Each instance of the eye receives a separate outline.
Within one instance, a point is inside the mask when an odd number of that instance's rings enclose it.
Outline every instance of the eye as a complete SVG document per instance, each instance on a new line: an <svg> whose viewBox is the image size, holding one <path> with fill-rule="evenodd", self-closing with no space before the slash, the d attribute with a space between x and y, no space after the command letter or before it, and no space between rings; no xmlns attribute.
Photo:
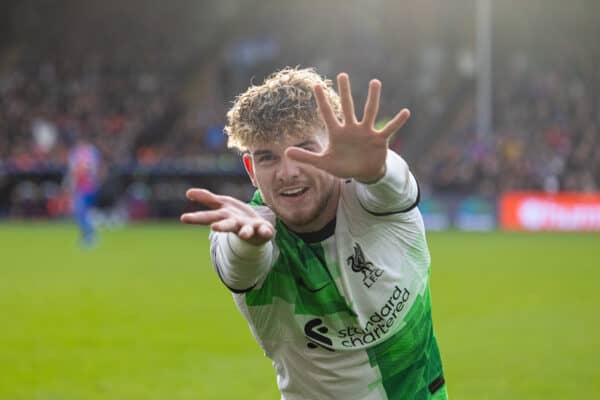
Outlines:
<svg viewBox="0 0 600 400"><path fill-rule="evenodd" d="M313 152L317 152L316 147L315 145L311 144L301 145L300 147L306 150Z"/></svg>
<svg viewBox="0 0 600 400"><path fill-rule="evenodd" d="M274 160L275 158L273 154L262 154L257 157L256 158L256 162L261 163L265 163Z"/></svg>
<svg viewBox="0 0 600 400"><path fill-rule="evenodd" d="M311 141L309 141L300 144L296 146L312 152L319 152L319 148L317 144Z"/></svg>

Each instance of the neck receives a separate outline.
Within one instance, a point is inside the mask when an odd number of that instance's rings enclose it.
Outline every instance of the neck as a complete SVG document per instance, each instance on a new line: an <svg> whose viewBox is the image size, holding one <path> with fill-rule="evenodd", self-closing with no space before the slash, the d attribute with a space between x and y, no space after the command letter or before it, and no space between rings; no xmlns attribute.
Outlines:
<svg viewBox="0 0 600 400"><path fill-rule="evenodd" d="M321 229L313 232L307 232L303 233L294 231L290 229L296 235L305 242L310 243L317 243L325 240L333 235L335 231L336 224L336 220L335 218L330 221Z"/></svg>

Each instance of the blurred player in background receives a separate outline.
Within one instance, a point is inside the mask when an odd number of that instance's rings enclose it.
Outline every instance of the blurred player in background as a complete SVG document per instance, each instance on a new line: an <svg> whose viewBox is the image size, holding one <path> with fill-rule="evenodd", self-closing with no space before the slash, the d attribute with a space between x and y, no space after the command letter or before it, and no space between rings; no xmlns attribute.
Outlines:
<svg viewBox="0 0 600 400"><path fill-rule="evenodd" d="M74 218L79 228L80 234L80 244L85 248L90 248L96 243L97 239L96 231L91 220L90 211L94 204L100 184L101 164L101 155L95 146L80 136L71 150L70 150L66 175L64 184L71 195L71 204Z"/></svg>
<svg viewBox="0 0 600 400"><path fill-rule="evenodd" d="M448 399L440 355L433 331L429 286L430 259L422 217L417 207L420 198L418 186L405 161L388 148L389 137L404 125L410 114L407 109L402 110L380 130L374 128L379 107L381 82L371 81L362 121L356 118L348 75L338 75L339 96L314 70L285 69L269 78L262 86L251 87L239 97L228 115L229 144L245 152L243 161L252 182L258 189L250 205L230 197L217 195L201 188L187 191L188 198L208 206L210 210L184 214L181 221L211 226L211 255L216 272L231 291L254 336L276 368L278 385L284 399Z"/></svg>

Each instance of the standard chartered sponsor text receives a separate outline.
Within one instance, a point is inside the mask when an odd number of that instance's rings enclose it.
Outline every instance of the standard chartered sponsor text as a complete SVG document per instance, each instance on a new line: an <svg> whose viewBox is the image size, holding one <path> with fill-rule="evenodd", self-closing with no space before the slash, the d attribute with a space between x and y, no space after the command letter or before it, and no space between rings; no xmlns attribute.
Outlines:
<svg viewBox="0 0 600 400"><path fill-rule="evenodd" d="M383 305L379 311L372 314L369 319L364 328L353 326L338 330L338 338L343 339L341 342L342 346L349 348L356 347L360 347L374 342L386 334L394 324L404 307L410 296L410 292L405 288L401 288L396 285L392 293L387 302Z"/></svg>

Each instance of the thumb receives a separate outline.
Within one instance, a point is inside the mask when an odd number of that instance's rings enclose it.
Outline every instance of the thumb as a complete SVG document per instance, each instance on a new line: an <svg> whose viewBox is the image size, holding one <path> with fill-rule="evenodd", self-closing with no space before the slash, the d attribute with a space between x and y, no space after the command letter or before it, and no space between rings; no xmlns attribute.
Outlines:
<svg viewBox="0 0 600 400"><path fill-rule="evenodd" d="M322 166L324 159L323 155L316 153L297 147L290 147L285 151L285 155L291 159L299 162L309 164L319 168Z"/></svg>

